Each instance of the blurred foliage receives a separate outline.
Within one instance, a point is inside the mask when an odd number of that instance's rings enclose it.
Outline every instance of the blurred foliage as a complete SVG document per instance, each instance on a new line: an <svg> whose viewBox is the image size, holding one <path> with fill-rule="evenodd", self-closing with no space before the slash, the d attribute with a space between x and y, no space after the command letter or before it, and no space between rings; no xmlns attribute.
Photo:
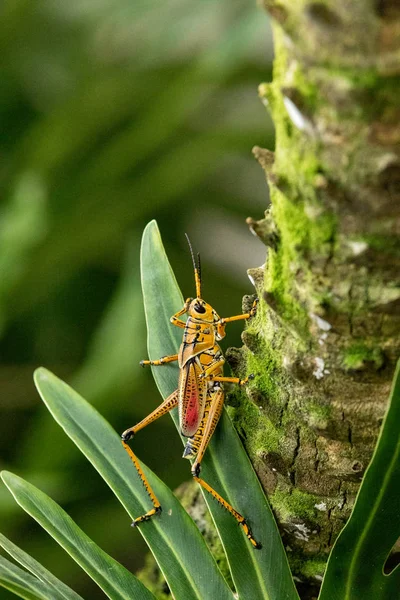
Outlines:
<svg viewBox="0 0 400 600"><path fill-rule="evenodd" d="M32 380L33 368L43 364L65 378L105 414L119 432L138 421L156 405L159 397L149 374L137 365L145 353L145 327L139 279L139 241L145 222L156 217L184 294L194 291L191 264L183 233L187 231L203 257L204 293L222 315L239 312L242 294L253 292L244 270L264 262L265 250L247 231L243 219L249 215L259 217L268 204L263 173L250 154L252 145L273 146L273 130L257 97L257 83L270 77L272 44L265 13L247 0L172 0L163 3L158 0L4 0L0 7L0 273L0 412L1 468L14 470L55 498L103 548L133 571L144 562L144 546L106 487L50 419L35 392ZM20 513L5 490L0 488L0 530L85 596L97 598L89 580L73 580L82 576L77 568ZM173 488L189 475L186 462L181 460L181 446L169 419L162 420L136 439L136 451ZM240 324L231 330L228 345L240 344Z"/></svg>

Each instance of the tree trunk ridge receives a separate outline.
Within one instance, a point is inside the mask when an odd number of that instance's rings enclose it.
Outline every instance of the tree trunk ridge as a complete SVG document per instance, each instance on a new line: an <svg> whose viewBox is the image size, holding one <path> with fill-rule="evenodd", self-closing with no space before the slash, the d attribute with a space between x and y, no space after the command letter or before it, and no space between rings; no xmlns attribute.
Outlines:
<svg viewBox="0 0 400 600"><path fill-rule="evenodd" d="M244 351L230 350L226 356L234 369L257 375L244 396L232 399L231 413L276 514L295 575L307 583L310 591L320 581L328 552L351 511L360 482L371 457L387 403L394 366L399 355L400 293L400 100L400 7L393 1L358 3L353 0L317 2L264 1L274 21L275 57L273 82L260 85L260 97L271 111L276 127L276 153L257 147L253 151L265 171L270 187L271 207L261 221L248 220L250 226L268 247L266 266L249 270L260 299L258 313L243 333Z"/></svg>

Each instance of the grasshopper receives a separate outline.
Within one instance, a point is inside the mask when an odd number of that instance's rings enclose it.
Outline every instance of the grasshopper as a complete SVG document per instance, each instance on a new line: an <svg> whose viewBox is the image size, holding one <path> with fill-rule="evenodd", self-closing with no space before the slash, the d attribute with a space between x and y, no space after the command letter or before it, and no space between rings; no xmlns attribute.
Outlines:
<svg viewBox="0 0 400 600"><path fill-rule="evenodd" d="M256 541L244 517L237 511L215 490L200 477L201 462L222 413L225 395L223 386L225 381L244 386L252 376L245 379L223 376L223 367L225 360L217 342L225 337L225 325L230 322L250 319L256 312L257 300L248 313L222 319L210 305L201 296L201 276L200 255L197 253L197 264L188 236L186 235L193 261L196 291L196 298L187 298L182 309L173 315L170 320L172 324L183 329L183 339L178 354L163 357L157 360L144 360L139 363L144 367L148 365L159 366L178 360L179 370L178 388L151 413L136 425L124 431L121 437L123 446L128 453L136 469L153 504L153 508L133 521L133 527L147 520L161 511L161 506L150 485L134 453L127 443L137 432L178 406L181 434L188 439L182 457L193 460L191 471L193 478L223 506L238 522L254 548L261 548L261 544ZM186 323L179 318L186 313Z"/></svg>

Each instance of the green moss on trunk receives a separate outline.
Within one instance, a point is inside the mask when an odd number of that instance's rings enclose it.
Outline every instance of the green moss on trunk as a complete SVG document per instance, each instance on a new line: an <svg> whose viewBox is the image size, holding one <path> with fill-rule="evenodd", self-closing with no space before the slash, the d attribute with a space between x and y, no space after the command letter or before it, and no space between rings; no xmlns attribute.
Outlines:
<svg viewBox="0 0 400 600"><path fill-rule="evenodd" d="M236 371L257 376L240 396L237 392L230 411L277 516L295 573L306 582L318 585L323 565L334 540L349 515L354 499L374 446L385 407L395 361L399 355L400 303L399 183L400 177L399 75L400 42L389 36L400 29L386 13L386 6L329 0L319 3L264 0L274 19L275 59L273 82L259 86L260 98L270 109L276 128L276 153L256 147L254 152L265 171L269 183L271 204L263 221L248 220L250 225L269 247L265 269L250 269L260 301L257 317L245 328L241 358L235 353L228 354Z"/></svg>

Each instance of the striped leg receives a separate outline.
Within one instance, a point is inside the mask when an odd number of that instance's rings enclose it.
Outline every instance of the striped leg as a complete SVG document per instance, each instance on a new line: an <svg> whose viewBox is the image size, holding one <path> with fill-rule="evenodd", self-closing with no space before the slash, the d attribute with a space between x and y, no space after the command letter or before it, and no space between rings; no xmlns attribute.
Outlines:
<svg viewBox="0 0 400 600"><path fill-rule="evenodd" d="M242 379L235 377L227 377L223 376L222 368L226 360L223 357L219 357L215 359L208 365L203 365L203 372L200 374L199 379L205 379L210 381L221 382L226 382L235 383L241 385L247 384L249 380L254 379L253 373L246 378Z"/></svg>
<svg viewBox="0 0 400 600"><path fill-rule="evenodd" d="M141 522L149 520L151 517L161 511L161 506L142 469L141 468L136 456L128 445L122 440L122 445L129 455L149 496L153 505L153 509L149 510L143 515L137 518L136 517L132 523L132 527L139 525Z"/></svg>
<svg viewBox="0 0 400 600"><path fill-rule="evenodd" d="M168 412L178 404L178 392L177 390L172 394L157 408L149 415L138 424L124 431L121 437L122 439L122 445L127 452L131 459L148 494L153 505L153 509L150 510L143 515L137 518L133 521L132 526L135 526L144 521L149 520L152 516L161 511L161 506L150 485L142 469L136 456L126 442L132 438L138 431Z"/></svg>
<svg viewBox="0 0 400 600"><path fill-rule="evenodd" d="M144 360L140 361L140 366L144 367L149 365L156 366L160 366L164 364L178 360L178 354L174 354L176 355L164 356L157 360Z"/></svg>
<svg viewBox="0 0 400 600"><path fill-rule="evenodd" d="M247 320L254 316L256 313L258 301L258 299L256 299L253 303L251 310L247 313L230 317L222 318L220 319L220 323L223 324L240 320Z"/></svg>
<svg viewBox="0 0 400 600"><path fill-rule="evenodd" d="M240 320L248 320L256 314L258 299L256 299L253 303L251 310L247 313L240 315L233 316L231 317L221 318L217 324L217 331L223 338L225 334L225 327L226 323L232 322Z"/></svg>
<svg viewBox="0 0 400 600"><path fill-rule="evenodd" d="M217 388L213 395L207 421L198 451L196 459L192 466L192 474L195 480L221 504L236 519L243 529L244 533L255 549L261 549L261 544L256 541L244 517L237 511L217 492L206 482L199 477L201 466L201 460L218 423L223 409L224 397L224 393L221 388Z"/></svg>
<svg viewBox="0 0 400 600"><path fill-rule="evenodd" d="M239 385L243 385L247 384L249 380L254 379L254 375L252 374L250 375L244 379L242 379L235 377L211 376L208 377L210 380L218 382L227 382L234 383Z"/></svg>
<svg viewBox="0 0 400 600"><path fill-rule="evenodd" d="M181 328L185 328L186 324L185 322L180 320L179 317L185 313L187 312L190 303L192 299L191 298L187 298L184 306L181 310L176 313L170 318L170 322L174 325Z"/></svg>
<svg viewBox="0 0 400 600"><path fill-rule="evenodd" d="M224 359L219 352L219 356L214 359L211 363L207 365L203 365L203 371L199 377L201 379L205 378L206 379L214 379L214 375L213 375L216 371L223 372L222 368L225 363L225 359Z"/></svg>
<svg viewBox="0 0 400 600"><path fill-rule="evenodd" d="M238 512L225 500L208 484L204 480L200 478L195 475L193 475L195 481L196 481L208 492L238 521L239 525L241 525L246 536L249 540L252 545L255 549L261 549L262 545L254 539L252 532L247 523L244 517Z"/></svg>

